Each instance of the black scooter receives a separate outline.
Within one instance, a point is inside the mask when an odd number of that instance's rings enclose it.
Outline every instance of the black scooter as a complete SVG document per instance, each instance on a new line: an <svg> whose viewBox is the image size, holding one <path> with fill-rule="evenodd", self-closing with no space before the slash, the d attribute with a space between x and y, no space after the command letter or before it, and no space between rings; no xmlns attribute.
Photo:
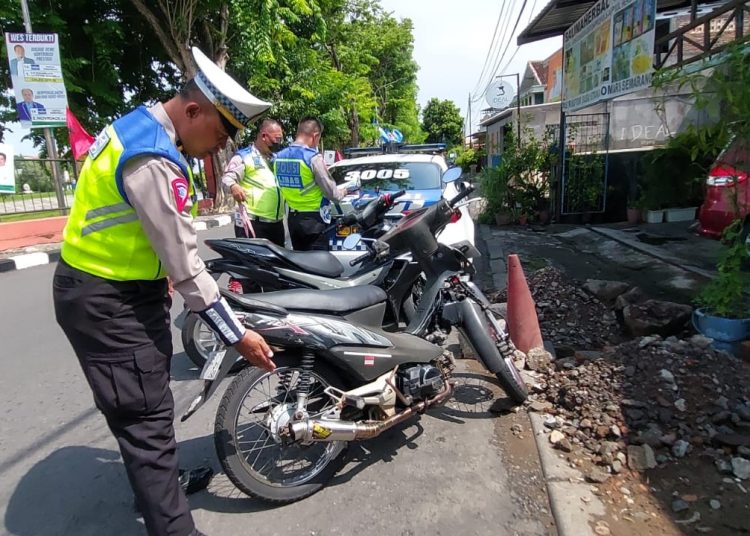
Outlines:
<svg viewBox="0 0 750 536"><path fill-rule="evenodd" d="M342 453L349 441L374 438L393 426L448 399L452 393L452 357L427 339L458 327L486 368L496 375L509 396L519 404L527 397L526 387L512 361L513 348L509 338L489 308L488 301L468 277L474 270L464 251L438 243L434 236L456 215L458 202L472 191L468 189L449 202L445 200L407 215L380 239L371 244L367 253L351 263L377 261L409 251L428 278L416 315L404 332L387 332L381 329L387 296L381 288L369 286L327 291L300 289L249 296L224 294L245 325L261 334L275 350L276 371L271 373L249 366L234 378L221 400L215 423L215 447L228 478L246 494L276 503L297 501L323 488L343 463ZM187 419L213 394L234 363L223 351L210 358L201 374L205 387L182 418Z"/></svg>

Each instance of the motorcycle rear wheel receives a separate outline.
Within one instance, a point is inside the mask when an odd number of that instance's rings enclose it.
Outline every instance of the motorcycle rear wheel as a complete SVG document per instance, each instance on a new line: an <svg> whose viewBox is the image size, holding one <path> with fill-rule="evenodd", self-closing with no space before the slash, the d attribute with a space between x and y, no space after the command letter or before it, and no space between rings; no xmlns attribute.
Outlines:
<svg viewBox="0 0 750 536"><path fill-rule="evenodd" d="M296 404L295 389L299 382L300 358L292 354L277 354L274 358L278 368L272 373L253 367L248 367L235 377L222 398L216 416L214 435L215 446L220 463L231 482L245 494L271 503L284 504L304 499L322 489L345 463L346 442L315 442L305 445L295 442L284 444L276 434L275 425L268 426L278 416L284 417ZM322 390L329 386L343 388L343 384L336 372L318 360L313 368L313 378L307 410L311 418L334 406L333 402ZM293 470L299 464L304 465L301 471L284 474L285 469ZM249 423L241 423L242 415L249 415Z"/></svg>

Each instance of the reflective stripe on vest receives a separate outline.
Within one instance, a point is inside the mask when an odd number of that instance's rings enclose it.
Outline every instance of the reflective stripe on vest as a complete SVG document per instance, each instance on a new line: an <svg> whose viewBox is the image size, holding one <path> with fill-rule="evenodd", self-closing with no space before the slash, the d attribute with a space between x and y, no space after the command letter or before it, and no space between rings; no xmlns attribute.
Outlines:
<svg viewBox="0 0 750 536"><path fill-rule="evenodd" d="M91 148L80 174L70 215L63 233L62 259L73 267L102 278L114 280L155 280L166 276L161 261L153 249L133 207L129 204L122 182L122 171L127 161L138 156L153 155L164 157L174 163L188 179L190 196L194 193L192 173L185 160L171 141L165 129L145 108L141 107L116 121L102 131Z"/></svg>
<svg viewBox="0 0 750 536"><path fill-rule="evenodd" d="M293 145L278 153L274 165L276 177L283 196L290 208L299 211L309 212L318 211L322 204L324 197L322 191L315 181L311 163L313 157L318 154L317 150L298 145Z"/></svg>
<svg viewBox="0 0 750 536"><path fill-rule="evenodd" d="M283 218L282 199L274 174L261 154L252 147L237 152L237 154L243 159L244 171L240 184L246 195L245 205L249 214L272 221L279 221Z"/></svg>

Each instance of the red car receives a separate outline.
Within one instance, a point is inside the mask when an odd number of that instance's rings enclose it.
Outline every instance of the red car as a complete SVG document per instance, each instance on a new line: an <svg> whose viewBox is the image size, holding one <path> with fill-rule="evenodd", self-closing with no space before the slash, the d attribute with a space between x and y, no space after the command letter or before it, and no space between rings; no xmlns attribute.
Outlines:
<svg viewBox="0 0 750 536"><path fill-rule="evenodd" d="M698 217L699 223L698 232L702 235L714 238L720 238L723 231L734 219L735 213L732 199L736 191L739 215L743 218L743 237L750 251L750 182L747 171L742 169L750 169L750 152L745 145L739 142L733 142L720 154L709 173L706 183L706 193L704 202L700 208Z"/></svg>

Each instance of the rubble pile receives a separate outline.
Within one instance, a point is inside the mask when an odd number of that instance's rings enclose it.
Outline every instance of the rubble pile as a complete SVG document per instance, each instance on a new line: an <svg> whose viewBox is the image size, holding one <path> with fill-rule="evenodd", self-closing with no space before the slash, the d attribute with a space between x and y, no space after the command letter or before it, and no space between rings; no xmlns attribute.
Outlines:
<svg viewBox="0 0 750 536"><path fill-rule="evenodd" d="M632 340L599 352L577 352L571 357L558 359L538 376L530 409L545 414L545 427L550 431L549 440L557 449L568 452L576 465L583 466L588 461L594 464L586 473L589 480L600 483L625 469L641 471L687 457L696 456L713 464L719 473L742 480L750 479L750 369L728 355L711 349L710 340L698 335L685 340L672 337L666 339L653 335Z"/></svg>
<svg viewBox="0 0 750 536"><path fill-rule="evenodd" d="M537 313L544 340L554 343L558 356L572 355L575 348L600 348L607 344L620 342L622 338L616 315L594 292L590 293L574 285L558 269L547 267L530 274L527 281L537 308ZM507 296L504 290L495 297L495 301L506 302ZM602 289L602 296L612 295L610 289Z"/></svg>

